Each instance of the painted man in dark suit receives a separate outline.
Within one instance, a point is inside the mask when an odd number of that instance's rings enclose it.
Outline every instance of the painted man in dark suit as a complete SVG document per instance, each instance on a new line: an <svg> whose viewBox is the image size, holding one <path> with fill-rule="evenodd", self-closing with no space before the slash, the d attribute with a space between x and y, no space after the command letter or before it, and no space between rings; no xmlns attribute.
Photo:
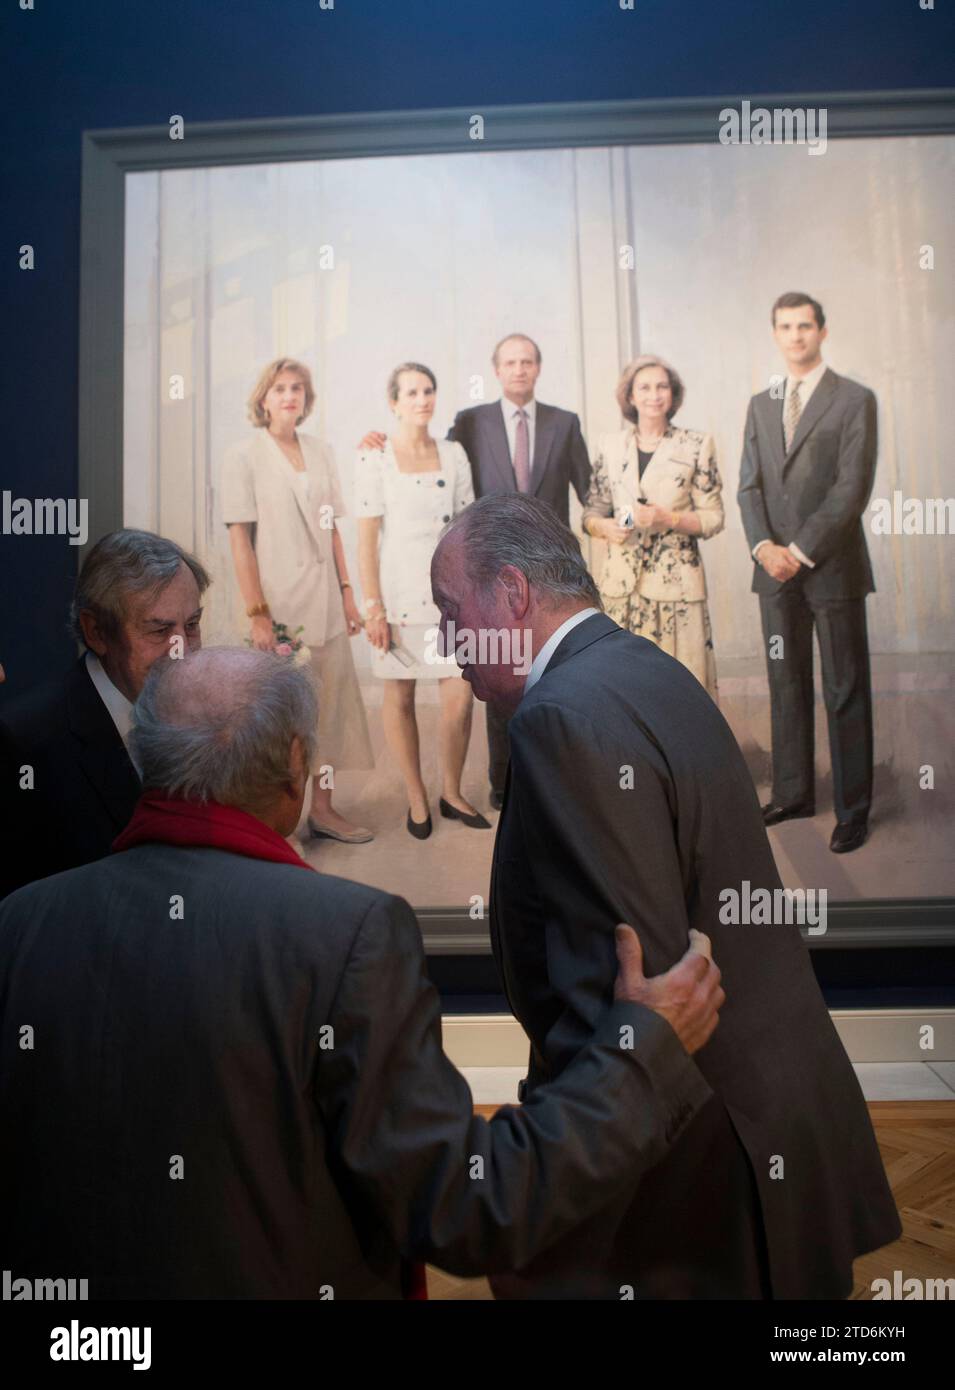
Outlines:
<svg viewBox="0 0 955 1390"><path fill-rule="evenodd" d="M475 498L494 493L521 492L547 503L565 525L569 525L569 491L572 486L582 505L586 504L591 478L591 464L576 413L536 401L535 388L542 364L539 346L528 336L514 333L497 343L491 359L503 393L499 401L465 408L457 413L447 437L462 444L471 463ZM501 807L508 760L507 715L489 702L486 707L491 803L497 810ZM384 436L370 433L362 442L364 447L383 447Z"/></svg>
<svg viewBox="0 0 955 1390"><path fill-rule="evenodd" d="M511 766L491 867L490 928L495 957L510 1005L532 1042L526 1098L564 1072L591 1036L613 987L615 922L633 923L656 970L678 959L689 928L709 934L728 994L718 1031L696 1059L715 1094L678 1144L631 1195L514 1279L494 1284L500 1294L618 1298L625 1287L637 1298L842 1298L851 1291L854 1258L899 1236L900 1227L858 1082L826 1009L798 925L798 905L783 893L745 760L717 706L685 666L599 612L599 597L573 534L534 498L494 495L475 502L447 527L432 562L432 584L446 646L453 646L476 696L510 708ZM472 634L496 634L482 644Z"/></svg>
<svg viewBox="0 0 955 1390"><path fill-rule="evenodd" d="M419 926L408 904L392 894L313 871L286 843L301 814L316 738L316 701L308 675L270 652L208 648L180 661L156 662L135 708L132 746L147 788L113 853L96 863L29 885L0 904L0 1188L0 1243L4 1264L18 1277L87 1277L92 1298L400 1298L408 1261L430 1259L461 1275L509 1269L558 1239L668 1154L711 1096L691 1056L711 1038L724 996L704 942L661 979L644 979L637 936L619 927L620 977L593 1037L560 1079L520 1111L506 1107L489 1122L476 1115L468 1085L442 1052L439 999L427 976Z"/></svg>
<svg viewBox="0 0 955 1390"><path fill-rule="evenodd" d="M67 675L3 704L0 722L0 801L7 838L0 877L0 897L30 881L101 858L130 818L142 785L127 751L131 709L152 663L180 647L183 653L200 647L201 596L210 579L198 561L173 542L147 532L127 528L105 536L90 550L78 574L71 611L71 628L85 651Z"/></svg>
<svg viewBox="0 0 955 1390"><path fill-rule="evenodd" d="M873 723L865 602L874 585L862 518L873 485L877 452L877 410L873 392L825 367L820 350L827 333L822 305L801 292L787 292L775 302L772 312L773 333L788 368L784 394L769 389L752 398L746 420L738 497L747 538L755 563L752 589L759 597L770 689L772 728L772 794L762 813L766 825L815 814L813 628L819 642L824 700L827 712L836 822L829 845L834 853L852 852L865 842L872 795Z"/></svg>

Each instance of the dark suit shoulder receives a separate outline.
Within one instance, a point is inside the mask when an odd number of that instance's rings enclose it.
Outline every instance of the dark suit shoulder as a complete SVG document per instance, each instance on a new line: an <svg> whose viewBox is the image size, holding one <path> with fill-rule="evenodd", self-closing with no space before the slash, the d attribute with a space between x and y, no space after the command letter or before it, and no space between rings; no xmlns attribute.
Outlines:
<svg viewBox="0 0 955 1390"><path fill-rule="evenodd" d="M221 871L222 891L242 905L257 906L272 901L275 918L281 919L284 929L295 931L299 922L307 930L313 928L317 913L324 918L347 918L357 923L376 907L392 912L402 900L389 892L350 879L320 872L294 864L279 863L218 850L210 852L222 857ZM146 876L162 864L159 855L169 855L170 872L174 873L178 855L209 855L210 851L179 850L163 846L144 846L113 857L113 862L139 854L153 857L154 864L145 858L136 869ZM202 860L196 860L196 870L205 874ZM217 876L210 873L207 877L212 884Z"/></svg>
<svg viewBox="0 0 955 1390"><path fill-rule="evenodd" d="M337 929L340 938L354 938L363 923L377 908L384 921L412 911L402 898L368 885L289 864L263 860L216 849L183 848L147 843L24 886L0 904L0 911L30 921L46 913L56 919L78 902L90 904L133 898L147 912L151 902L162 917L168 916L168 893L180 892L212 921L228 921L230 932L237 937L266 931L270 937L305 943L315 940L316 927Z"/></svg>
<svg viewBox="0 0 955 1390"><path fill-rule="evenodd" d="M615 745L645 739L662 749L683 739L705 738L708 730L721 739L727 727L715 703L694 675L684 666L648 640L620 629L604 635L547 670L523 701L509 723L513 736L521 737L522 721L532 720L535 710L549 709L552 716L579 720L582 727L592 729L597 740ZM547 720L546 712L536 717Z"/></svg>
<svg viewBox="0 0 955 1390"><path fill-rule="evenodd" d="M543 691L537 685L509 721L508 729L513 758L520 747L560 746L562 756L576 763L580 756L596 753L598 745L618 746L622 736L630 738L641 731L630 728L624 736L620 725L613 716L607 717L607 702L613 703L614 692L607 688L574 678L565 672L560 687ZM604 704L603 714L598 712L598 701Z"/></svg>
<svg viewBox="0 0 955 1390"><path fill-rule="evenodd" d="M22 748L37 748L54 741L64 730L67 720L68 690L76 685L78 673L89 683L90 690L95 696L95 690L85 672L79 673L75 667L67 676L52 679L31 690L22 693L0 706L0 721L14 741Z"/></svg>
<svg viewBox="0 0 955 1390"><path fill-rule="evenodd" d="M576 422L579 423L577 413L568 409L538 401L537 406L538 414L543 413L546 415L550 415L560 423L566 425L571 425Z"/></svg>
<svg viewBox="0 0 955 1390"><path fill-rule="evenodd" d="M854 380L832 372L836 380L836 388L849 399L853 401L860 401L868 398L875 399L874 392L869 388Z"/></svg>
<svg viewBox="0 0 955 1390"><path fill-rule="evenodd" d="M376 909L392 914L408 906L402 898L385 890L342 877L313 871L303 871L295 865L265 865L286 870L283 893L290 889L302 900L320 902L324 909L334 913L344 912L360 921ZM255 865L262 861L249 861Z"/></svg>
<svg viewBox="0 0 955 1390"><path fill-rule="evenodd" d="M485 402L459 410L455 415L454 426L468 425L472 424L483 415L500 408L497 402L489 403Z"/></svg>
<svg viewBox="0 0 955 1390"><path fill-rule="evenodd" d="M377 934L391 935L397 922L404 921L415 934L415 946L420 942L420 933L412 910L405 900L387 891L345 878L302 869L295 865L284 865L254 860L244 860L252 869L243 878L260 880L263 905L269 902L282 903L277 913L281 933L309 949L314 943L316 925L324 932L331 931L336 935L338 947L350 955L360 934L367 944L374 940ZM237 895L242 908L250 899L249 889L245 885ZM255 891L251 890L251 917L257 916Z"/></svg>

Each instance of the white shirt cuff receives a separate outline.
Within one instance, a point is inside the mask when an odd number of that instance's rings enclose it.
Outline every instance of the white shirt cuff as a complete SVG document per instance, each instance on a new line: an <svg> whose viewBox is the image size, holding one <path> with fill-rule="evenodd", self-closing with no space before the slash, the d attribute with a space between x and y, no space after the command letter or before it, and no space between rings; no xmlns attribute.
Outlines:
<svg viewBox="0 0 955 1390"><path fill-rule="evenodd" d="M810 568L815 568L814 564L799 548L795 543L790 543L788 548L802 564Z"/></svg>
<svg viewBox="0 0 955 1390"><path fill-rule="evenodd" d="M758 558L758 552L762 546L771 543L768 539L763 539L753 547L751 553L754 560Z"/></svg>

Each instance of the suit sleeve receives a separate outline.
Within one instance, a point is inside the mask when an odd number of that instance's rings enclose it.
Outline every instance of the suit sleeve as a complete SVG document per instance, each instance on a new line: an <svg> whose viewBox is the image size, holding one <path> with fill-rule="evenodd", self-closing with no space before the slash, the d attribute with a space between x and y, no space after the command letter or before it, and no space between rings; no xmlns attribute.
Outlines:
<svg viewBox="0 0 955 1390"><path fill-rule="evenodd" d="M333 511L333 518L338 519L347 515L343 497L338 469L331 446L326 445L322 447L328 488L328 499Z"/></svg>
<svg viewBox="0 0 955 1390"><path fill-rule="evenodd" d="M591 1041L558 1082L539 1090L522 1108L504 1107L490 1122L474 1114L470 1089L442 1050L439 998L426 973L420 930L411 909L402 899L381 897L363 919L331 1013L335 1046L319 1055L315 1095L328 1127L338 1179L354 1208L375 1214L406 1258L430 1260L461 1276L519 1268L577 1224L632 1188L663 1155L712 1093L664 1020L638 1005L616 1004L606 1011ZM621 1029L634 1028L634 1047L621 1046Z"/></svg>
<svg viewBox="0 0 955 1390"><path fill-rule="evenodd" d="M582 525L586 530L586 522L592 518L606 518L613 515L613 495L605 461L603 437L597 443L589 489L582 515Z"/></svg>
<svg viewBox="0 0 955 1390"><path fill-rule="evenodd" d="M675 965L690 944L686 896L673 829L675 810L668 791L669 773L662 755L635 727L625 746L607 736L602 726L560 705L538 701L512 718L510 725L512 813L519 815L527 859L520 872L530 874L544 926L544 946L549 992L556 1001L555 1017L542 1050L548 1074L559 1074L590 1036L611 996L617 967L613 930L619 921L633 926L642 942L647 976Z"/></svg>
<svg viewBox="0 0 955 1390"><path fill-rule="evenodd" d="M224 459L220 481L220 491L222 518L226 525L256 522L258 514L253 473L248 447L244 445L236 445L228 450Z"/></svg>
<svg viewBox="0 0 955 1390"><path fill-rule="evenodd" d="M737 498L740 508L745 532L750 550L763 540L774 540L774 534L769 521L762 489L761 465L753 405L751 400L746 419Z"/></svg>
<svg viewBox="0 0 955 1390"><path fill-rule="evenodd" d="M706 435L703 440L690 485L693 508L699 517L701 525L700 539L706 539L720 532L724 525L724 510L722 500L722 485L712 436Z"/></svg>
<svg viewBox="0 0 955 1390"><path fill-rule="evenodd" d="M825 560L837 549L848 529L856 525L864 512L873 485L877 452L877 416L875 395L867 390L854 409L848 412L842 428L835 480L822 502L800 528L792 542L816 565Z"/></svg>
<svg viewBox="0 0 955 1390"><path fill-rule="evenodd" d="M4 828L4 850L0 860L0 900L24 885L44 875L45 870L39 861L39 855L44 843L44 831L35 812L36 798L42 794L35 789L25 790L21 788L21 767L32 764L32 758L22 749L6 725L0 722L0 814Z"/></svg>
<svg viewBox="0 0 955 1390"><path fill-rule="evenodd" d="M570 481L582 506L587 506L591 483L591 465L586 443L583 437L578 416L573 414L568 445L570 452Z"/></svg>

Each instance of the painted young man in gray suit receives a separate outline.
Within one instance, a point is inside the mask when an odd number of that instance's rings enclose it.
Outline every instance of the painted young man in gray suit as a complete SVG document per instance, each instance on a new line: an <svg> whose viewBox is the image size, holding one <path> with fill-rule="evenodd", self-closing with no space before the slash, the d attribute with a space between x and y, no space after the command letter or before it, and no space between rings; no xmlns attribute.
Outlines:
<svg viewBox="0 0 955 1390"><path fill-rule="evenodd" d="M824 700L827 712L836 822L829 844L834 853L852 852L865 842L872 795L873 723L865 599L875 589L862 519L873 485L877 452L877 410L873 391L833 372L822 360L821 347L827 335L823 306L802 292L788 292L778 298L772 309L773 332L788 369L784 394L768 389L752 398L746 420L738 497L747 538L755 563L752 588L759 598L770 688L772 731L772 795L762 812L766 826L815 814L813 628L819 642Z"/></svg>
<svg viewBox="0 0 955 1390"><path fill-rule="evenodd" d="M492 493L517 492L533 496L548 504L564 524L569 525L569 491L572 486L582 505L586 504L591 478L591 463L576 413L540 402L534 397L541 366L541 350L535 341L523 334L512 334L497 342L491 360L502 391L501 400L459 410L446 436L460 443L471 461L475 498ZM500 810L508 762L507 715L489 702L486 707L491 805ZM369 433L362 442L363 447L382 447L386 436Z"/></svg>
<svg viewBox="0 0 955 1390"><path fill-rule="evenodd" d="M452 1272L470 1275L519 1266L604 1205L671 1151L712 1094L690 1056L710 1039L724 995L704 941L661 979L644 979L639 941L629 928L619 927L621 977L592 1039L559 1081L520 1110L505 1108L490 1123L475 1115L469 1087L441 1050L440 1001L427 976L419 927L409 905L388 893L315 872L288 846L308 787L316 727L315 698L307 675L270 653L210 649L153 667L135 707L132 746L147 790L108 858L23 888L0 905L0 1189L0 1252L16 1277L83 1277L93 1298L398 1298L409 1261L433 1260Z"/></svg>
<svg viewBox="0 0 955 1390"><path fill-rule="evenodd" d="M491 868L490 927L495 957L511 1008L532 1041L526 1099L561 1076L588 1043L613 990L615 922L635 924L648 959L659 970L678 959L689 927L710 934L728 993L719 1029L696 1059L715 1094L679 1143L631 1193L514 1278L494 1281L498 1294L615 1298L840 1298L849 1295L854 1258L899 1236L900 1226L859 1085L830 1018L771 853L747 765L718 708L692 673L649 641L626 632L599 610L599 597L574 536L536 499L512 495L478 499L447 527L432 562L432 586L446 646L454 649L476 696L510 708L511 764Z"/></svg>

